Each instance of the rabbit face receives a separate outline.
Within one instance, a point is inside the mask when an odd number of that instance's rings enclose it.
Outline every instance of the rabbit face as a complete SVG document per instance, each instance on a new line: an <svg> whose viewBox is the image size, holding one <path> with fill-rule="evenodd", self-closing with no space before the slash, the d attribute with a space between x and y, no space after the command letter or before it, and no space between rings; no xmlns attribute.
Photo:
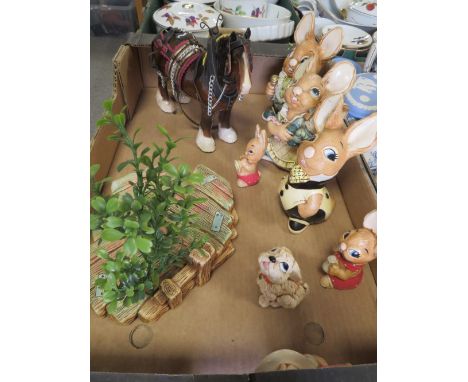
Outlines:
<svg viewBox="0 0 468 382"><path fill-rule="evenodd" d="M345 130L343 129L324 129L315 141L303 141L298 148L297 157L297 162L311 178L311 180L320 181L330 179L336 175L346 162L350 158L365 152L375 145L377 138L377 114L375 113L363 119L355 122Z"/></svg>
<svg viewBox="0 0 468 382"><path fill-rule="evenodd" d="M294 115L305 113L316 106L319 102L323 91L322 78L317 75L305 75L294 85L287 88L284 97L287 104L289 113L294 113Z"/></svg>
<svg viewBox="0 0 468 382"><path fill-rule="evenodd" d="M283 283L289 278L300 279L300 272L297 264L290 250L285 247L277 247L259 255L258 261L261 273L262 273L270 279L272 283L279 284Z"/></svg>
<svg viewBox="0 0 468 382"><path fill-rule="evenodd" d="M246 150L244 155L249 163L257 163L263 157L266 147L267 142L266 131L260 129L259 124L256 125L255 137L249 141L246 147Z"/></svg>
<svg viewBox="0 0 468 382"><path fill-rule="evenodd" d="M328 60L335 56L340 50L342 45L343 33L341 28L332 29L323 36L319 43L316 41L314 32L315 20L315 15L312 13L304 16L298 24L294 34L294 39L296 46L294 49L286 58L283 65L283 70L288 77L293 77L297 80L301 78L306 68L314 73L318 73L321 69L324 61Z"/></svg>
<svg viewBox="0 0 468 382"><path fill-rule="evenodd" d="M376 235L370 230L366 228L359 228L361 229L354 230L344 233L341 239L339 246L340 251L345 259L351 263L360 264L368 263L376 258L376 248L377 242Z"/></svg>
<svg viewBox="0 0 468 382"><path fill-rule="evenodd" d="M250 164L251 163L258 162L262 157L264 152L264 148L257 139L251 139L248 143L246 149L245 154L244 154Z"/></svg>
<svg viewBox="0 0 468 382"><path fill-rule="evenodd" d="M288 119L290 120L299 115L309 112L316 107L322 100L332 96L345 94L350 89L354 82L356 74L354 66L348 62L341 62L336 64L322 77L316 74L309 68L307 72L294 84L288 87L285 91L284 97L287 105L288 115ZM324 112L328 110L326 107Z"/></svg>
<svg viewBox="0 0 468 382"><path fill-rule="evenodd" d="M345 142L342 141L343 135L340 130L324 130L315 141L311 142L305 141L298 147L297 158L298 163L309 176L323 176L329 178L335 176L345 163L347 159L345 153Z"/></svg>
<svg viewBox="0 0 468 382"><path fill-rule="evenodd" d="M289 54L286 58L283 64L283 70L288 77L293 77L297 80L303 75L308 65L316 73L321 67L319 47L314 38L305 40L300 44L297 45Z"/></svg>

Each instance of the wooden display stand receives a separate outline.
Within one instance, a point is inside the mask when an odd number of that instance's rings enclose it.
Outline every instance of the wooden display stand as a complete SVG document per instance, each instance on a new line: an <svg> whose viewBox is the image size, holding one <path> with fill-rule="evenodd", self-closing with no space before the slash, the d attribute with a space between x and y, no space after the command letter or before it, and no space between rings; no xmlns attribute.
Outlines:
<svg viewBox="0 0 468 382"><path fill-rule="evenodd" d="M203 248L191 252L188 257L188 264L181 269L172 277L163 278L157 292L152 296L147 296L144 300L126 307L119 303L118 309L110 316L122 324L129 324L139 317L142 321L147 322L158 320L163 314L177 307L195 286L203 286L210 280L212 272L217 268L234 253L234 248L231 242L238 236L234 227L238 221L237 215L234 209L234 201L231 186L226 180L205 166L199 165L193 170L206 176L203 184L196 186L197 191L193 194L197 198L204 198L205 202L195 203L190 212L198 217L191 228L190 238L197 238L206 233L209 238ZM91 247L91 307L98 316L103 317L107 314L106 305L102 299L100 290L94 285L95 280L102 275L102 266L105 262L95 254L99 248L105 248L113 258L117 250L124 244L124 240L108 243L100 241L100 234L96 231L93 236ZM134 174L130 174L113 182L111 188L113 195L131 191L130 181L136 179ZM191 244L187 241L185 245Z"/></svg>

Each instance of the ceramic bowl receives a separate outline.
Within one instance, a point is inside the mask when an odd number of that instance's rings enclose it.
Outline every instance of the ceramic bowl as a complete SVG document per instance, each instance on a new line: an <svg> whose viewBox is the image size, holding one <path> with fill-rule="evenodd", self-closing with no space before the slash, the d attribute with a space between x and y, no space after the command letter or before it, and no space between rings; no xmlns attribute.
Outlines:
<svg viewBox="0 0 468 382"><path fill-rule="evenodd" d="M267 0L219 0L219 9L224 12L228 13L232 15L244 16L248 16L258 18L265 18L267 14L267 8L268 4Z"/></svg>
<svg viewBox="0 0 468 382"><path fill-rule="evenodd" d="M346 10L346 20L349 22L369 27L377 27L377 2L367 2L360 1L351 4Z"/></svg>
<svg viewBox="0 0 468 382"><path fill-rule="evenodd" d="M289 22L272 25L255 27L250 27L251 34L250 41L272 41L290 37L294 31L294 21L290 20Z"/></svg>
<svg viewBox="0 0 468 382"><path fill-rule="evenodd" d="M269 4L267 11L267 14L265 18L257 18L245 16L232 15L221 10L219 6L219 0L214 3L214 9L220 13L221 13L224 19L223 26L230 28L240 28L255 27L271 25L277 25L289 22L291 16L291 12L283 7L272 4Z"/></svg>
<svg viewBox="0 0 468 382"><path fill-rule="evenodd" d="M153 19L158 30L164 29L170 27L178 28L188 32L199 32L198 35L208 35L207 29L203 30L199 23L204 22L210 27L216 26L219 12L208 6L201 4L185 1L181 1L164 5L153 14Z"/></svg>

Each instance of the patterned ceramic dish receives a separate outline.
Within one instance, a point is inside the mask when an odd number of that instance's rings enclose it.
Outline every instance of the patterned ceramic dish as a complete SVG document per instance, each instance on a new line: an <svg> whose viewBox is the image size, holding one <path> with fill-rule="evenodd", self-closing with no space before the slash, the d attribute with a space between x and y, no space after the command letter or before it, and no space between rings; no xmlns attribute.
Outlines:
<svg viewBox="0 0 468 382"><path fill-rule="evenodd" d="M346 20L349 22L370 27L377 27L377 1L373 2L363 1L357 1L350 4L349 8L345 9L346 15Z"/></svg>
<svg viewBox="0 0 468 382"><path fill-rule="evenodd" d="M178 28L188 32L207 32L200 25L201 22L205 22L210 28L216 26L219 12L208 6L201 4L184 1L164 5L153 14L153 19L158 29L162 29L170 27Z"/></svg>
<svg viewBox="0 0 468 382"><path fill-rule="evenodd" d="M294 21L291 20L287 23L283 23L275 25L264 26L256 27L250 27L251 34L250 41L272 41L290 37L293 33L294 29Z"/></svg>
<svg viewBox="0 0 468 382"><path fill-rule="evenodd" d="M214 3L214 9L221 13L224 19L223 26L230 28L240 28L255 27L271 25L278 25L281 23L288 23L291 16L291 12L283 7L272 4L269 4L267 10L267 14L265 18L258 18L246 16L233 15L220 10L219 0Z"/></svg>
<svg viewBox="0 0 468 382"><path fill-rule="evenodd" d="M321 15L332 20L337 23L356 27L366 31L367 32L373 34L376 30L376 26L368 26L355 23L349 21L344 19L342 14L339 10L351 4L351 0L317 0L317 5Z"/></svg>
<svg viewBox="0 0 468 382"><path fill-rule="evenodd" d="M258 18L265 18L267 14L267 7L268 3L267 0L218 0L219 8L224 12L234 15L255 17Z"/></svg>
<svg viewBox="0 0 468 382"><path fill-rule="evenodd" d="M363 30L352 26L346 25L341 25L337 24L335 25L326 25L322 30L322 35L330 30L338 27L342 28L344 36L343 41L343 48L354 49L361 49L370 47L373 41L371 36Z"/></svg>

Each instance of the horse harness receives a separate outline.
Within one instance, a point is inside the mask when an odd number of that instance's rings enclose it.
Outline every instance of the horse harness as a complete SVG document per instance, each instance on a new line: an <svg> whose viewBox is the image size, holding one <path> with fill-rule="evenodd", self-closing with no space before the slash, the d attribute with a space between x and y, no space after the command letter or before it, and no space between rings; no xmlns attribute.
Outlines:
<svg viewBox="0 0 468 382"><path fill-rule="evenodd" d="M182 85L182 81L189 67L194 63L197 69L193 82L202 75L207 79L208 87L207 113L210 117L213 111L221 101L225 101L227 108L231 107L237 97L238 93L237 87L227 95L226 90L228 86L235 83L223 74L221 85L217 75L215 64L215 38L209 38L207 49L200 45L191 33L186 32L173 28L168 28L160 32L157 37L153 40L152 47L153 66L161 82L162 86L166 88L167 82L169 80L173 96L178 103L185 116L195 125L200 126L188 116L183 109L179 99ZM157 48L165 60L164 73L160 71L154 59L154 55ZM229 60L228 65L230 71L231 59L230 55L233 50L243 46L243 42L239 38L230 43L230 47L228 53ZM170 46L170 42L173 37L179 38L188 34L188 38L181 41L174 47ZM202 101L200 95L196 86L195 87L198 101ZM201 74L200 72L206 63L206 69ZM203 58L203 65L199 65L199 61ZM213 105L214 98L216 100Z"/></svg>

